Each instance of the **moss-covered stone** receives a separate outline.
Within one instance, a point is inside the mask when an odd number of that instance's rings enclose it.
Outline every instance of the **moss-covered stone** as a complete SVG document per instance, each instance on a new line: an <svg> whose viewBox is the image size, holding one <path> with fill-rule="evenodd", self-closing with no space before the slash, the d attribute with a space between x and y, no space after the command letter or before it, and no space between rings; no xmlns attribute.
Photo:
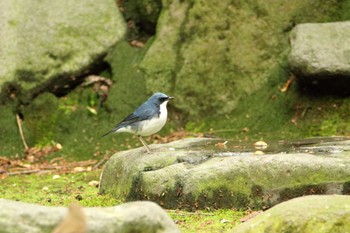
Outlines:
<svg viewBox="0 0 350 233"><path fill-rule="evenodd" d="M121 15L118 10L114 0L98 1L87 1L83 4L79 1L56 2L48 1L11 1L5 0L0 7L2 12L6 12L0 16L3 23L0 32L1 51L0 56L0 88L6 83L11 83L13 87L20 88L15 92L23 94L15 96L22 102L28 103L31 98L48 89L58 87L64 87L67 81L71 81L91 69L93 64L99 63L107 52L125 33L126 27Z"/></svg>
<svg viewBox="0 0 350 233"><path fill-rule="evenodd" d="M114 118L115 124L134 111L135 108L145 101L148 97L148 93L145 84L144 76L139 69L139 61L141 60L148 48L146 47L141 49L132 47L126 42L122 42L117 44L117 45L106 58L106 61L110 64L113 75L111 77L114 83L109 92L108 99L104 106L115 114Z"/></svg>
<svg viewBox="0 0 350 233"><path fill-rule="evenodd" d="M347 153L338 154L336 158L330 154L321 156L312 154L291 153L287 154L274 154L259 156L248 155L244 156L216 156L218 152L213 153L213 149L209 146L196 150L196 143L188 146L180 145L187 140L182 140L176 143L153 146L152 154L145 154L142 148L116 154L108 161L101 177L100 192L105 193L128 200L152 200L167 208L181 208L192 209L205 208L258 208L271 206L298 196L317 194L341 194L347 187L350 175L350 161ZM191 140L191 142L203 143L203 139ZM202 160L193 160L194 155ZM211 156L203 156L203 154L211 154ZM187 156L192 157L185 162ZM209 143L208 139L204 140Z"/></svg>
<svg viewBox="0 0 350 233"><path fill-rule="evenodd" d="M80 158L90 158L94 154L103 154L107 151L126 149L130 136L117 135L100 140L98 136L108 130L147 98L152 92L161 91L176 97L170 108L173 128L183 127L190 131L210 132L228 138L282 138L347 134L350 130L348 119L349 100L305 95L302 87L293 82L287 92L283 93L279 90L290 76L287 60L289 49L288 39L290 30L297 24L308 22L324 22L349 19L349 1L325 1L316 0L279 3L271 1L224 1L219 4L200 0L183 1L169 0L152 2L137 0L128 2L139 9L132 11L141 20L154 21L159 16L156 35L142 48L131 47L126 43L120 43L110 53L106 60L111 66L113 84L107 101L101 108L93 106L99 114L93 115L86 107L91 107L87 99L99 98L90 88L77 88L59 101L49 98L60 110L49 110L58 114L55 126L49 125L47 135L42 131L31 135L41 123L30 118L37 116L45 122L55 116L42 117L29 110L37 103L30 104L33 95L26 90L35 86L38 98L41 92L54 89L56 82L65 86L60 80L86 72L91 68L85 65L100 60L107 50L125 31L125 26L112 0L103 3L87 2L82 8L80 2L69 2L69 8L60 3L53 3L52 7L40 8L42 2L33 5L28 3L16 4L12 1L5 1L2 5L7 13L2 16L7 23L0 31L0 43L4 54L11 54L2 60L4 69L0 69L0 73L16 78L22 82L3 84L0 99L1 104L13 104L15 110L27 109L24 119L25 135L31 146L45 143L53 140L62 144L64 149L58 154ZM68 27L64 27L62 14L67 15L67 20L74 19ZM48 86L41 81L50 76L55 83ZM20 67L9 58L17 58L20 53ZM35 18L27 9L38 9ZM26 107L16 106L18 97ZM5 144L9 148L21 148L14 144ZM18 19L12 17L10 13L19 13ZM21 38L17 39L17 32L21 32ZM59 76L54 75L55 71L61 71ZM38 47L38 55L33 49ZM181 114L172 114L175 110ZM27 20L28 16L35 20ZM86 54L85 47L90 51ZM13 131L14 138L17 131Z"/></svg>
<svg viewBox="0 0 350 233"><path fill-rule="evenodd" d="M337 122L321 122L334 117L334 111L325 111L320 105L329 107L343 102L343 100L310 98L302 94L295 81L285 94L278 91L291 76L287 61L289 50L289 33L295 25L308 22L325 22L350 19L348 12L350 4L346 1L297 1L285 3L278 3L274 1L225 1L220 3L204 1L175 1L162 1L162 9L157 22L157 32L153 40L148 43L149 48L142 58L134 53L130 53L138 62L138 72L130 73L127 79L133 79L142 76L145 92L161 91L176 96L175 109L181 112L180 118L187 123L182 125L189 131L210 131L225 137L265 137L285 138L337 134L345 134L346 120L342 118ZM121 100L125 101L131 99L121 96ZM144 1L140 6L147 5L148 1ZM135 5L137 1L127 2ZM131 12L137 12L132 6ZM249 129L241 133L242 128Z"/></svg>
<svg viewBox="0 0 350 233"><path fill-rule="evenodd" d="M107 153L111 153L110 151L116 151L127 148L128 142L126 142L127 136L119 135L116 137L101 138L101 136L112 127L117 122L108 113L99 107L99 97L92 87L79 87L73 92L63 98L58 98L52 94L46 93L39 95L30 105L20 107L24 120L23 118L24 135L27 141L29 147L41 147L53 142L62 144L62 149L54 154L57 156L63 156L69 159L74 159L78 160L87 159L101 159ZM94 109L94 113L89 110ZM11 155L10 153L3 155Z"/></svg>
<svg viewBox="0 0 350 233"><path fill-rule="evenodd" d="M142 62L142 66L147 78L147 87L154 89L162 88L167 91L173 91L179 94L176 105L192 116L213 112L217 114L229 114L236 108L238 103L243 96L252 94L265 85L269 76L275 67L279 65L281 59L287 59L283 56L288 50L288 31L283 31L291 22L298 23L305 21L323 21L330 20L335 8L338 9L335 1L325 3L321 1L297 1L292 4L282 4L271 1L229 1L220 3L204 1L169 1L164 4L159 20L156 39ZM305 10L315 8L315 4L319 6L317 11Z"/></svg>
<svg viewBox="0 0 350 233"><path fill-rule="evenodd" d="M155 34L156 25L158 22L158 18L160 13L162 9L162 0L128 0L120 2L121 8L122 6L124 16L129 25L128 36L128 40L137 39L145 39Z"/></svg>
<svg viewBox="0 0 350 233"><path fill-rule="evenodd" d="M74 230L81 231L84 225L91 232L118 232L122 233L135 232L152 233L156 232L161 233L178 233L180 232L176 225L162 208L160 208L157 204L149 202L133 202L111 207L103 208L81 208L78 218L76 213L68 215L69 223L59 228L63 232L68 232L73 228L68 224L76 224L75 221L80 221L78 225L80 228L75 227ZM66 218L67 212L66 208L62 207L50 207L0 199L0 203L3 208L0 211L0 226L2 232L26 232L30 233L39 232L50 232Z"/></svg>
<svg viewBox="0 0 350 233"><path fill-rule="evenodd" d="M335 195L331 196L316 196L318 195L298 198L285 202L274 207L233 229L233 233L247 233L251 232L258 233L268 232L275 233L283 232L308 233L340 233L350 231L350 225L348 220L350 217L350 198L347 196L339 196Z"/></svg>

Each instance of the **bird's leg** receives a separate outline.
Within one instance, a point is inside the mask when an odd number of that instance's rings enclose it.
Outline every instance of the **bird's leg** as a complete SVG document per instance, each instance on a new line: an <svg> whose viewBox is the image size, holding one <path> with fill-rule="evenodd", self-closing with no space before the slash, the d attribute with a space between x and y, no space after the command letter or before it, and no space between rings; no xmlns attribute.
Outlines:
<svg viewBox="0 0 350 233"><path fill-rule="evenodd" d="M138 136L140 140L146 149L148 154L149 153L151 152L149 147L148 146L145 140L139 135L140 136Z"/></svg>

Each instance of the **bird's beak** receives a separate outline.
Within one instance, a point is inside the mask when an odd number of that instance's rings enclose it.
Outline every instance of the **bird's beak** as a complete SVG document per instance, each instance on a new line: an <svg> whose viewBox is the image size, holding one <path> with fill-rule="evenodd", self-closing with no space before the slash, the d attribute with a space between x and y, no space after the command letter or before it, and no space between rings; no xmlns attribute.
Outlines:
<svg viewBox="0 0 350 233"><path fill-rule="evenodd" d="M168 97L168 100L174 99L174 97Z"/></svg>

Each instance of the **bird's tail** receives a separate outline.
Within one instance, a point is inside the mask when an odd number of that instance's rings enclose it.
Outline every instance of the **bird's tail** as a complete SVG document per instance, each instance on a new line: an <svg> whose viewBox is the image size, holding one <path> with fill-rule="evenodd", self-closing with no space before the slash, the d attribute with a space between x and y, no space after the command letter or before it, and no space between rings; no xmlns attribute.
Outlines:
<svg viewBox="0 0 350 233"><path fill-rule="evenodd" d="M113 129L109 131L101 136L102 137L104 137L117 131L115 130L117 129Z"/></svg>

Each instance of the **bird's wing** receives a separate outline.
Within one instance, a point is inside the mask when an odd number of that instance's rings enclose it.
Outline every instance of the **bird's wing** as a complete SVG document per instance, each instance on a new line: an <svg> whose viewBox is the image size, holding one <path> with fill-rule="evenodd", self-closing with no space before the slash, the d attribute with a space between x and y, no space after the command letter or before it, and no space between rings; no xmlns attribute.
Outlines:
<svg viewBox="0 0 350 233"><path fill-rule="evenodd" d="M150 119L151 118L155 115L158 115L160 110L153 106L149 106L148 104L144 104L137 108L133 113L129 115L116 126L115 128L120 128L134 123L137 122Z"/></svg>
<svg viewBox="0 0 350 233"><path fill-rule="evenodd" d="M159 108L157 109L156 107L152 106L150 106L146 103L144 103L131 114L129 115L119 123L111 130L102 136L102 137L114 132L121 128L132 125L134 123L149 119L153 117L154 115L158 115L159 113Z"/></svg>

